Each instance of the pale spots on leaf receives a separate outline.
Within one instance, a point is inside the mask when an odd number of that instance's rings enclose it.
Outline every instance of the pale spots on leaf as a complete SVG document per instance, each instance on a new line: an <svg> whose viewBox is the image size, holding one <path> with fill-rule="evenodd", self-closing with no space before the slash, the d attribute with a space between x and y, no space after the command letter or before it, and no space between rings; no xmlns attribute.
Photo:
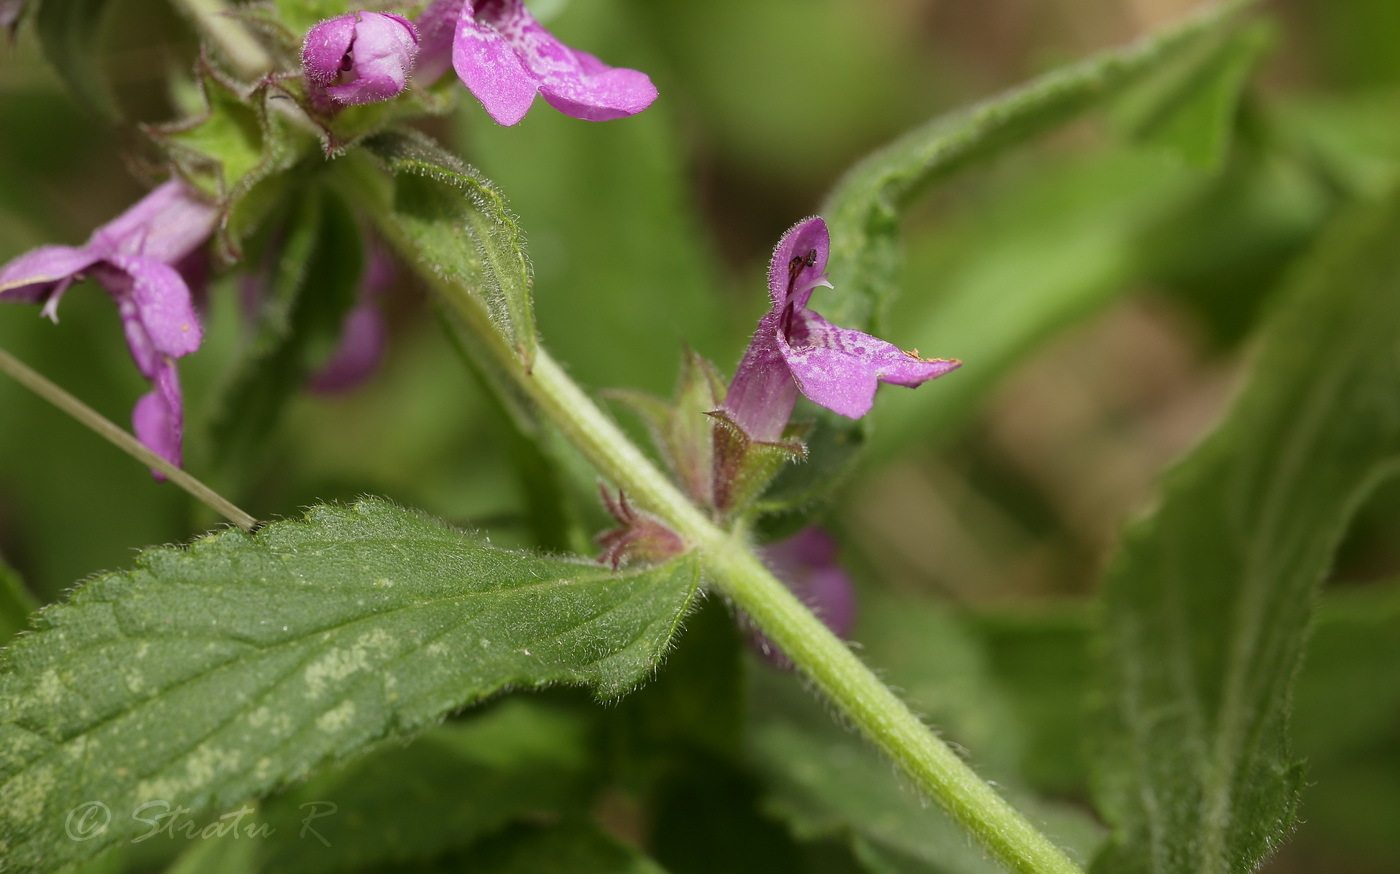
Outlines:
<svg viewBox="0 0 1400 874"><path fill-rule="evenodd" d="M35 696L41 704L48 706L56 706L62 703L65 693L64 685L56 670L50 668L42 674L35 692Z"/></svg>
<svg viewBox="0 0 1400 874"><path fill-rule="evenodd" d="M311 696L315 698L324 692L328 684L337 683L358 672L368 670L371 664L371 657L384 657L394 646L394 638L382 629L374 629L360 638L348 648L330 650L306 667L304 677Z"/></svg>
<svg viewBox="0 0 1400 874"><path fill-rule="evenodd" d="M13 779L5 789L5 809L2 815L6 816L21 829L33 826L43 813L47 799L56 786L56 777L52 766L44 766L33 770L23 772Z"/></svg>
<svg viewBox="0 0 1400 874"><path fill-rule="evenodd" d="M209 745L202 745L189 754L184 760L183 775L142 780L136 788L135 796L148 799L165 800L181 798L198 791L202 787L213 784L217 779L233 772L239 768L242 756L238 750L221 748Z"/></svg>
<svg viewBox="0 0 1400 874"><path fill-rule="evenodd" d="M316 723L317 729L325 733L338 733L351 724L356 713L356 703L352 700L346 700L336 707L317 718Z"/></svg>

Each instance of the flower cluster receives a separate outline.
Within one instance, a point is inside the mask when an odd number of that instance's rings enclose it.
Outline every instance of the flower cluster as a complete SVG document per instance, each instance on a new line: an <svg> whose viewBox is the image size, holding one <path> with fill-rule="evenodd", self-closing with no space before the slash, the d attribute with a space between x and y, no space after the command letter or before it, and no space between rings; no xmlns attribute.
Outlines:
<svg viewBox="0 0 1400 874"><path fill-rule="evenodd" d="M521 0L435 0L414 24L397 16L361 11L318 23L307 35L303 52L303 65L313 105L327 112L327 101L348 105L390 99L405 89L410 70L421 85L431 84L451 67L493 119L506 126L521 122L538 94L558 110L573 117L593 121L612 120L636 114L654 102L658 92L644 72L608 66L592 55L566 46L535 20Z"/></svg>

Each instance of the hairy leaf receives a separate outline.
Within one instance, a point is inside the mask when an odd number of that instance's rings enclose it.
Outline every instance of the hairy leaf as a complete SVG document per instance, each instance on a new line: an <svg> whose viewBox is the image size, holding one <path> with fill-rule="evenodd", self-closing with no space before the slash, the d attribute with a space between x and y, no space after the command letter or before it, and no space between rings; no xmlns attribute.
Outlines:
<svg viewBox="0 0 1400 874"><path fill-rule="evenodd" d="M1302 772L1287 746L1289 699L1318 584L1351 512L1376 482L1400 463L1400 362L1395 339L1400 335L1400 198L1392 197L1341 220L1301 269L1267 327L1252 381L1222 427L1167 478L1157 513L1131 527L1106 576L1104 591L1101 723L1097 729L1096 794L1102 811L1117 830L1115 843L1095 862L1098 872L1240 872L1254 869L1294 824Z"/></svg>
<svg viewBox="0 0 1400 874"><path fill-rule="evenodd" d="M12 870L42 870L81 859L150 827L135 817L145 804L219 811L304 776L323 762L356 754L376 742L413 733L448 713L504 688L567 683L590 686L601 699L624 694L655 667L694 595L698 579L692 559L621 575L590 565L497 550L417 513L367 499L348 508L317 507L303 520L277 523L252 536L231 530L207 536L185 548L146 551L134 571L97 577L39 615L40 631L18 639L0 666L0 841ZM98 830L87 841L70 840L64 823L74 809L78 822ZM111 819L81 813L100 801Z"/></svg>
<svg viewBox="0 0 1400 874"><path fill-rule="evenodd" d="M36 31L45 56L76 95L88 105L110 119L116 119L118 112L108 81L99 71L98 37L108 0L49 0L38 4L35 14Z"/></svg>
<svg viewBox="0 0 1400 874"><path fill-rule="evenodd" d="M395 176L391 224L401 231L426 260L425 269L479 301L505 339L515 348L527 369L533 359L536 341L531 295L532 273L522 230L500 191L492 183L423 136L389 132L372 138L366 143Z"/></svg>

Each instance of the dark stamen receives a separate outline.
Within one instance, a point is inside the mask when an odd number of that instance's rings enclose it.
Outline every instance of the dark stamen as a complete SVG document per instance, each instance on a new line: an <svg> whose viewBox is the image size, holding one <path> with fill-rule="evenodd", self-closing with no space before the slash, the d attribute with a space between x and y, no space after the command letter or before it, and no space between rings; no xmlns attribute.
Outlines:
<svg viewBox="0 0 1400 874"><path fill-rule="evenodd" d="M817 255L817 249L812 249L804 256L800 256L792 258L789 265L789 274L788 294L791 294L798 277L804 269L814 266Z"/></svg>

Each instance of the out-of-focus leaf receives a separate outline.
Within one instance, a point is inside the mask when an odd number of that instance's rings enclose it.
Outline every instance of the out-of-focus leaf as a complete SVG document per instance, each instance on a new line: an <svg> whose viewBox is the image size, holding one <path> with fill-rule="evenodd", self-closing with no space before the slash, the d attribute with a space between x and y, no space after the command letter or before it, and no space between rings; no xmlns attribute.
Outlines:
<svg viewBox="0 0 1400 874"><path fill-rule="evenodd" d="M1087 609L1048 608L980 611L963 617L964 627L978 640L985 655L987 670L1002 689L1022 739L1016 758L1017 772L1035 789L1062 795L1087 794L1088 769L1085 737L1092 664L1089 643L1092 621Z"/></svg>
<svg viewBox="0 0 1400 874"><path fill-rule="evenodd" d="M1395 828L1395 811L1400 810L1400 733L1395 730L1400 707L1400 585L1393 583L1327 591L1319 602L1317 620L1297 682L1291 725L1298 753L1308 764L1308 780L1299 809L1300 827L1290 843L1298 845L1307 859L1333 860L1331 865L1315 860L1314 866L1324 870L1360 869L1382 871L1400 866L1400 837Z"/></svg>
<svg viewBox="0 0 1400 874"><path fill-rule="evenodd" d="M5 645L16 634L27 627L29 615L39 609L40 604L26 589L19 575L0 558L0 646Z"/></svg>
<svg viewBox="0 0 1400 874"><path fill-rule="evenodd" d="M1273 29L1261 21L1236 31L1219 33L1216 40L1196 45L1193 51L1135 90L1124 109L1123 122L1130 136L1166 150L1190 166L1211 172L1219 168L1227 152L1235 114L1250 72L1273 42Z"/></svg>
<svg viewBox="0 0 1400 874"><path fill-rule="evenodd" d="M11 870L32 871L78 861L147 829L132 813L153 799L203 812L229 807L303 777L328 760L349 757L384 739L410 735L444 715L501 689L567 683L590 686L601 699L622 695L654 669L697 591L694 559L621 574L590 565L497 550L419 514L368 499L347 508L317 507L304 520L276 523L254 536L231 530L208 536L184 548L146 551L133 572L99 576L38 616L39 631L22 637L5 653L0 687L0 832ZM70 810L98 800L113 814L105 830L86 841L70 840L63 826Z"/></svg>
<svg viewBox="0 0 1400 874"><path fill-rule="evenodd" d="M257 874L260 845L266 838L259 810L255 805L248 804L233 811L233 815L222 821L206 837L201 830L191 839L184 830L176 831L172 828L170 836L163 832L145 840L170 841L183 840L189 845L165 870L165 874Z"/></svg>
<svg viewBox="0 0 1400 874"><path fill-rule="evenodd" d="M738 758L742 744L744 677L742 658L742 640L729 609L717 598L711 598L686 621L686 628L655 680L607 712L607 736L612 758L619 762L612 770L619 781L644 787L669 769L686 768L698 755L717 760Z"/></svg>
<svg viewBox="0 0 1400 874"><path fill-rule="evenodd" d="M406 748L380 750L345 769L322 775L266 803L259 818L276 829L266 845L260 870L269 874L311 874L422 862L468 846L505 825L525 817L534 818L585 813L597 769L591 755L588 721L579 713L516 696L476 717L431 728ZM320 839L300 833L303 820L314 815L311 825Z"/></svg>
<svg viewBox="0 0 1400 874"><path fill-rule="evenodd" d="M1388 190L1400 174L1400 131L1389 122L1389 112L1400 98L1396 86L1385 89L1356 93L1310 95L1271 105L1270 109L1294 150L1314 162L1313 170L1347 193L1362 196L1378 196Z"/></svg>
<svg viewBox="0 0 1400 874"><path fill-rule="evenodd" d="M1158 226L1193 202L1212 183L1179 167L1165 166L1156 156L1117 152L1069 162L1039 163L1011 174L1007 190L991 207L971 210L960 220L940 227L938 237L925 244L910 274L931 286L921 299L909 294L893 304L894 323L905 327L889 339L897 344L916 345L929 356L961 358L964 368L914 391L886 388L877 399L877 421L871 429L872 453L882 457L915 443L943 441L963 428L1000 379L1040 343L1111 301L1156 262L1147 248Z"/></svg>
<svg viewBox="0 0 1400 874"><path fill-rule="evenodd" d="M636 848L622 842L591 823L570 821L550 826L518 826L488 840L461 861L466 867L445 868L451 871L469 870L475 874L665 874L664 869Z"/></svg>
<svg viewBox="0 0 1400 874"><path fill-rule="evenodd" d="M98 37L108 0L49 0L40 3L34 15L36 31L46 57L74 93L91 107L110 119L116 119L118 112L109 84L100 71Z"/></svg>
<svg viewBox="0 0 1400 874"><path fill-rule="evenodd" d="M1054 128L1122 91L1141 77L1173 63L1201 43L1214 41L1219 30L1230 25L1247 0L1218 3L1183 23L1122 49L1111 50L1052 72L1006 94L919 127L855 166L828 196L821 210L831 230L830 276L838 293L830 296L824 315L837 324L868 329L877 319L880 310L896 292L900 263L898 237L899 214L920 189L976 163L986 160Z"/></svg>
<svg viewBox="0 0 1400 874"><path fill-rule="evenodd" d="M1095 871L1211 874L1253 870L1294 824L1303 770L1288 750L1287 723L1290 697L1316 590L1348 518L1364 495L1400 462L1400 361L1394 339L1400 335L1400 198L1392 197L1339 220L1298 273L1265 329L1254 378L1222 427L1167 478L1158 511L1130 529L1106 576L1102 619L1101 714L1096 734L1095 789L1101 811L1115 827L1115 841L1095 862Z"/></svg>
<svg viewBox="0 0 1400 874"><path fill-rule="evenodd" d="M248 460L263 446L287 399L302 387L317 365L325 361L341 337L346 315L356 303L365 265L361 229L345 204L336 195L316 186L303 191L285 225L274 229L267 243L266 275L253 277L256 315L252 335L239 360L225 372L224 381L212 408L208 428L216 457Z"/></svg>
<svg viewBox="0 0 1400 874"><path fill-rule="evenodd" d="M421 267L482 305L496 328L519 355L527 370L537 347L531 293L533 278L522 229L500 192L490 181L421 135L387 133L371 138L366 144L395 177L390 225L408 239L426 261Z"/></svg>

